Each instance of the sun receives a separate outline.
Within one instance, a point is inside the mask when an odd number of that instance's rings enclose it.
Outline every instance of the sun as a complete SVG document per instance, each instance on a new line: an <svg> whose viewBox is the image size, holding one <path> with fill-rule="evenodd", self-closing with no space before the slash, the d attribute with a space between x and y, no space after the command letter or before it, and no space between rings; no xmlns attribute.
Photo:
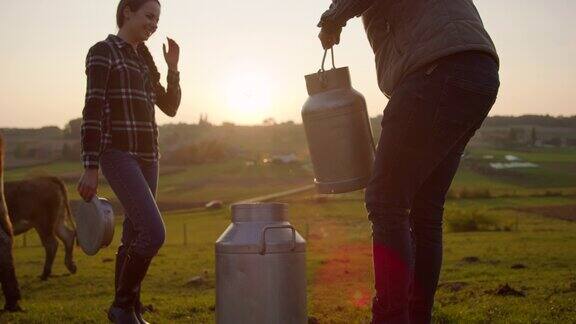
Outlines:
<svg viewBox="0 0 576 324"><path fill-rule="evenodd" d="M251 72L245 73L236 73L230 77L225 87L226 93L226 103L228 111L230 112L231 122L243 124L252 124L261 122L265 118L270 117L272 101L272 86L271 79L264 74Z"/></svg>

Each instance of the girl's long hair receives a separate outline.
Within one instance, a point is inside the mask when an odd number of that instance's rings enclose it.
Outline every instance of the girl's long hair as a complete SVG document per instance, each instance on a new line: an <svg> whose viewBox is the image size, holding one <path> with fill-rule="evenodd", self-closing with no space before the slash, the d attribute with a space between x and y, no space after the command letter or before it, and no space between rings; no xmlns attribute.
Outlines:
<svg viewBox="0 0 576 324"><path fill-rule="evenodd" d="M139 54L143 57L144 61L145 61L149 71L149 75L153 86L154 86L159 82L160 78L160 74L152 56L147 46L143 42L139 44L137 49ZM133 12L137 11L145 4L150 1L154 1L160 4L159 0L121 0L117 8L117 12L116 19L118 28L121 28L124 24L124 9L127 7Z"/></svg>

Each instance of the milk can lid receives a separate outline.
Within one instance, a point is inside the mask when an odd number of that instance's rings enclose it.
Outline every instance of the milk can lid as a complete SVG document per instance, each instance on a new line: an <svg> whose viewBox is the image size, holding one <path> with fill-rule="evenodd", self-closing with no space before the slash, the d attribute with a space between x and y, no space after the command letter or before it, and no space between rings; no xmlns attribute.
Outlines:
<svg viewBox="0 0 576 324"><path fill-rule="evenodd" d="M95 196L88 202L81 201L76 212L72 214L75 218L77 237L78 242L84 252L89 255L94 255L103 247L107 246L111 243L114 233L114 213L111 205L106 199Z"/></svg>
<svg viewBox="0 0 576 324"><path fill-rule="evenodd" d="M254 203L239 203L231 205L232 215L232 220L234 223L243 222L279 222L288 220L288 205L284 203L265 203L258 202Z"/></svg>

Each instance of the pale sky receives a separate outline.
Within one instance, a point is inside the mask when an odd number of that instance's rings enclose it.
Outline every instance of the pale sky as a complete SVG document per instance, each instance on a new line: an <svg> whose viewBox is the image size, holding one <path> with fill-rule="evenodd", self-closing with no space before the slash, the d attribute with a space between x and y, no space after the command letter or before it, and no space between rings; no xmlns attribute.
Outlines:
<svg viewBox="0 0 576 324"><path fill-rule="evenodd" d="M206 113L212 123L260 124L268 116L279 122L290 120L300 122L300 108L307 97L303 75L318 71L323 52L317 37L318 30L315 26L321 13L329 6L330 0L163 0L159 30L148 42L165 81L166 66L160 46L168 35L181 45L180 71L183 94L182 104L176 118L165 117L158 109L158 123L197 122L199 115ZM81 116L85 89L84 60L89 46L117 31L115 21L116 0L2 0L0 15L0 38L2 42L0 53L0 127L38 127L52 125L63 127L68 120ZM501 93L492 114L502 115L537 114L576 115L576 0L477 0L476 4L501 56ZM381 113L387 101L377 86L373 55L363 31L360 19L350 21L343 33L341 44L335 48L336 66L350 66L354 88L366 96L370 116Z"/></svg>

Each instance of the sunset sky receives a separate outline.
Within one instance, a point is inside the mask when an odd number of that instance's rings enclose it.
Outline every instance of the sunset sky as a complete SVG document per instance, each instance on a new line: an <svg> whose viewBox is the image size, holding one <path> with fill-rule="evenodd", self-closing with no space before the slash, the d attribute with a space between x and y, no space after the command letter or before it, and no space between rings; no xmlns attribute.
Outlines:
<svg viewBox="0 0 576 324"><path fill-rule="evenodd" d="M165 80L166 67L160 46L168 35L181 45L180 69L183 98L178 115L173 119L157 113L159 123L177 122L196 123L200 114L207 114L212 123L260 124L268 116L279 122L290 120L300 122L300 109L307 96L303 75L318 71L323 52L317 37L318 30L315 26L320 15L330 4L330 0L164 0L158 31L148 43ZM3 47L0 53L0 127L38 127L52 125L63 127L67 121L80 116L83 107L85 87L84 61L88 48L111 33L116 33L115 16L117 0L32 0L2 0L0 19L0 37ZM475 2L501 56L501 93L492 114L502 115L537 114L576 115L576 0L480 0ZM350 66L354 88L366 95L370 115L380 114L387 101L377 87L373 55L363 31L360 19L353 19L343 32L341 44L335 48L336 66Z"/></svg>

